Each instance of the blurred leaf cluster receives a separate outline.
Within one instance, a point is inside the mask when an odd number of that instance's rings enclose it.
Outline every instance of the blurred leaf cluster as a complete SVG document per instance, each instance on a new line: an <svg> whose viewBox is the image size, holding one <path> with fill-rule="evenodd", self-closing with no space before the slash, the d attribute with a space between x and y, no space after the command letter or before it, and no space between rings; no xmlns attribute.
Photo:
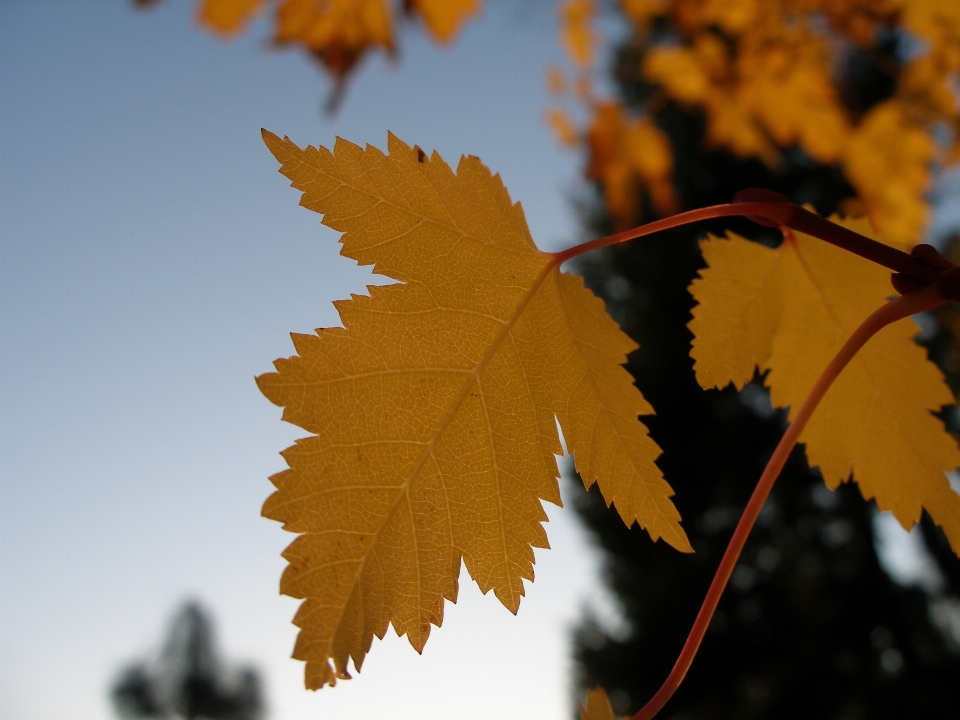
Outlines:
<svg viewBox="0 0 960 720"><path fill-rule="evenodd" d="M628 39L621 47L616 75L633 88L629 97L602 97L595 57L597 7L592 0L568 0L561 11L562 31L575 81L566 81L561 68L551 70L549 84L566 108L551 108L549 121L564 144L580 143L589 158L585 174L602 186L607 207L619 227L636 224L640 199L646 191L660 216L676 211L676 189L671 183L673 152L667 138L651 119L668 102L703 115L703 148L725 150L739 159L757 158L774 171L783 167L791 153L801 152L811 163L839 167L853 191L849 208L862 208L880 233L897 242L918 242L927 224L930 206L926 198L935 171L960 160L960 106L956 89L960 73L960 4L933 0L642 0L622 0L609 14ZM884 88L885 100L875 104L866 96ZM573 114L582 118L578 129Z"/></svg>

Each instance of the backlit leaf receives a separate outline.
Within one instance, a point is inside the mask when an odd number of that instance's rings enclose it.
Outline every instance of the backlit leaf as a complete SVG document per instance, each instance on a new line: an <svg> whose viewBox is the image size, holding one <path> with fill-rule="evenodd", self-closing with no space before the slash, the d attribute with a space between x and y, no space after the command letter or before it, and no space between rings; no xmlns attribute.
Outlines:
<svg viewBox="0 0 960 720"><path fill-rule="evenodd" d="M899 103L889 101L874 107L863 120L851 140L847 152L845 167L850 178L862 195L871 220L884 234L901 242L910 244L917 239L927 223L928 207L925 197L932 183L931 166L936 156L935 144L927 132L908 121Z"/></svg>
<svg viewBox="0 0 960 720"><path fill-rule="evenodd" d="M669 5L669 0L621 0L620 5L622 11L639 30L645 31L653 17L665 13Z"/></svg>
<svg viewBox="0 0 960 720"><path fill-rule="evenodd" d="M628 226L634 220L644 189L649 193L654 208L664 216L678 209L672 186L673 156L668 137L647 118L630 119L618 103L602 103L597 106L594 118L588 132L591 161L585 172L588 177L597 181L603 189L605 203L619 225Z"/></svg>
<svg viewBox="0 0 960 720"><path fill-rule="evenodd" d="M629 52L617 54L616 77L632 88L636 71L658 88L655 92L629 90L629 103L589 92L580 101L590 118L577 134L588 155L587 177L603 182L606 208L615 219L623 221L631 175L621 165L611 164L606 182L595 171L603 163L589 129L606 124L615 105L628 122L662 114L665 101L673 101L705 114L704 140L707 147L727 150L740 159L759 158L774 170L797 150L823 165L838 165L878 230L900 242L918 242L930 217L929 193L933 172L960 161L960 107L956 91L960 77L960 3L937 0L811 0L801 3L777 3L754 0L620 0L620 18L630 31ZM856 97L853 69L868 55L872 71L892 82L880 103ZM563 45L573 66L583 66L585 56L574 39L580 16L570 11ZM898 37L912 48L910 53L887 56L885 37ZM576 8L582 5L568 1L564 7ZM590 58L599 51L591 43Z"/></svg>
<svg viewBox="0 0 960 720"><path fill-rule="evenodd" d="M295 187L304 193L300 204L323 215L323 223L343 233L341 253L400 282L336 304L344 326L293 337L298 355L276 362L276 370L257 379L267 398L284 408L282 417L312 433L282 453L290 468L272 477L277 489L264 505L264 513L300 535L283 554L289 563L280 586L285 594L305 599L294 621L301 629L293 656L306 661L306 685L314 689L346 677L349 658L358 669L375 636L382 638L390 623L419 650L443 617L444 599L455 601L461 560L484 593L491 589L506 607L516 613L527 580L533 580L533 547L547 547L542 500L560 504L555 456L560 450L555 417L586 485L596 483L628 524L636 522L680 550L691 550L666 485L654 463L659 451L636 416L652 412L621 364L636 345L618 328L579 277L559 272L555 258L536 249L519 205L512 203L500 180L474 157L462 158L455 174L436 152L431 157L390 135L388 155L338 139L335 150L300 148L265 131L264 139Z"/></svg>
<svg viewBox="0 0 960 720"><path fill-rule="evenodd" d="M671 96L683 103L697 103L705 101L710 87L710 78L693 49L671 46L653 48L646 57L643 65L644 75L650 80L663 86Z"/></svg>
<svg viewBox="0 0 960 720"><path fill-rule="evenodd" d="M454 41L464 22L480 12L480 0L409 0L408 7L421 15L426 26L435 39L443 43L448 43Z"/></svg>
<svg viewBox="0 0 960 720"><path fill-rule="evenodd" d="M606 692L603 688L598 686L594 689L587 692L586 705L578 702L579 711L581 720L617 720Z"/></svg>
<svg viewBox="0 0 960 720"><path fill-rule="evenodd" d="M383 0L329 0L320 4L313 0L283 0L278 7L274 39L277 44L299 44L311 51L338 80L342 80L367 51L376 48L390 51L393 47L393 20L388 4Z"/></svg>
<svg viewBox="0 0 960 720"><path fill-rule="evenodd" d="M593 25L593 19L596 13L596 9L593 0L564 0L560 7L561 42L571 60L580 68L587 68L592 65L594 57L594 49L596 42L596 35Z"/></svg>
<svg viewBox="0 0 960 720"><path fill-rule="evenodd" d="M547 111L545 118L547 124L550 129L559 143L566 147L572 148L578 146L579 138L574 123L567 113L559 109L554 108Z"/></svg>
<svg viewBox="0 0 960 720"><path fill-rule="evenodd" d="M378 50L392 53L396 46L394 15L401 12L420 17L429 35L442 44L451 44L467 21L479 15L483 0L326 0L275 0L269 4L273 13L273 39L276 44L299 46L320 61L336 82L338 89L331 99L331 107L335 106L346 77L369 52ZM268 4L261 0L198 0L197 21L211 32L224 37L233 36L243 31L250 20ZM140 6L154 5L158 0L134 0Z"/></svg>
<svg viewBox="0 0 960 720"><path fill-rule="evenodd" d="M752 377L755 368L768 373L765 379L775 407L789 407L791 419L818 376L854 329L892 294L889 271L817 239L798 233L788 236L779 249L770 249L734 235L729 239L712 238L701 244L708 266L690 287L698 303L690 327L695 336L692 350L697 378L703 388L722 387L732 382L739 389ZM801 436L810 465L819 467L828 486L834 489L852 476L865 498L875 498L879 509L891 511L907 530L920 519L922 508L944 529L955 551L960 551L960 497L951 489L945 474L960 466L960 450L933 413L955 401L940 373L913 339L920 329L910 318L884 328L856 355L825 396ZM872 234L865 220L842 223L863 234Z"/></svg>
<svg viewBox="0 0 960 720"><path fill-rule="evenodd" d="M262 9L262 0L202 0L198 13L199 22L214 32L227 36L235 34L243 30L248 20Z"/></svg>

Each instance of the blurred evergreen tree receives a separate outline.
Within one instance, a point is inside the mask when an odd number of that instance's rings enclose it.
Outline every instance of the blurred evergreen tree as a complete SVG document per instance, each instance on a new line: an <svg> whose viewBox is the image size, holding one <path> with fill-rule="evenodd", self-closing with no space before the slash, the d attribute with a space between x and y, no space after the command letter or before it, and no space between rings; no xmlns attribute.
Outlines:
<svg viewBox="0 0 960 720"><path fill-rule="evenodd" d="M134 662L123 670L113 686L111 693L116 713L125 720L156 718L192 720L260 720L265 714L259 674L253 668L245 667L226 673L218 656L211 622L207 614L197 602L186 602L174 617L164 649L155 662L145 661Z"/></svg>
<svg viewBox="0 0 960 720"><path fill-rule="evenodd" d="M940 532L925 519L923 526L936 570L924 587L905 587L892 580L879 561L875 536L875 511L852 485L830 493L798 447L778 481L743 554L688 677L661 715L666 720L920 718L938 720L960 717L960 657L956 643L960 585L960 565ZM642 345L630 358L629 368L658 415L644 419L664 453L658 463L676 492L676 502L696 553L689 558L650 540L643 530L626 528L615 511L607 508L598 492L573 488L575 508L603 553L605 580L622 608L624 629L587 615L576 630L574 652L581 690L600 684L607 689L618 714L637 712L666 678L684 642L739 515L785 427L785 413L772 410L760 377L738 394L732 389L704 392L695 381L689 354L691 335L686 327L693 303L686 288L703 264L697 243L703 232L730 230L771 245L779 242L779 234L744 221L722 221L639 240L584 257L579 269L622 327ZM743 187L770 188L828 215L853 193L837 167L818 165L799 149L787 150L778 168L705 148L703 115L664 100L652 117L669 137L675 154L674 185L682 210L727 202ZM890 95L901 58L900 37L890 32L869 48L849 49L839 71L851 113L860 114ZM620 48L612 71L625 105L644 108L655 89L641 78L642 49L630 45ZM598 197L582 207L587 233L593 238L615 230ZM937 331L930 341L944 358L952 345ZM635 224L656 219L648 201Z"/></svg>

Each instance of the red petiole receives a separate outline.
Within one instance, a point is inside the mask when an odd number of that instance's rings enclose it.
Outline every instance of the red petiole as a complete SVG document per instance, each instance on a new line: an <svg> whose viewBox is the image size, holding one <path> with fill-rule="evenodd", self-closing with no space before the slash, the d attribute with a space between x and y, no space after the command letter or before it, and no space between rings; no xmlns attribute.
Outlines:
<svg viewBox="0 0 960 720"><path fill-rule="evenodd" d="M895 271L892 281L896 290L906 293L876 310L859 326L824 370L803 402L767 464L731 538L686 641L671 672L659 690L631 720L651 720L671 698L685 677L699 648L729 579L765 501L808 421L829 388L849 362L868 340L885 326L916 313L932 309L950 300L960 300L960 268L954 266L929 245L918 245L908 254L837 225L768 191L748 190L738 194L734 203L693 210L579 245L554 255L554 266L583 253L694 222L727 216L744 216L764 225L792 229L821 239Z"/></svg>
<svg viewBox="0 0 960 720"><path fill-rule="evenodd" d="M552 255L556 265L581 254L695 222L724 217L743 216L767 226L787 228L816 237L894 271L893 283L897 291L915 290L935 282L940 286L942 296L946 299L960 301L960 268L955 268L930 245L919 245L909 254L864 236L834 223L784 199L753 199L758 198L780 197L773 193L761 190L747 190L737 194L735 203L712 206L689 211L581 244Z"/></svg>

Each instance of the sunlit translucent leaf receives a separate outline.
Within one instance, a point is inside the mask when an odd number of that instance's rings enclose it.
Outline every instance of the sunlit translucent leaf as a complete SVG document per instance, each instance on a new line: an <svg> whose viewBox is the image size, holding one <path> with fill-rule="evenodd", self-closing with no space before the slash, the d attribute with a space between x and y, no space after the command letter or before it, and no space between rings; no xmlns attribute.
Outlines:
<svg viewBox="0 0 960 720"><path fill-rule="evenodd" d="M617 720L606 692L603 688L598 686L594 689L587 692L586 705L578 702L579 711L581 720Z"/></svg>
<svg viewBox="0 0 960 720"><path fill-rule="evenodd" d="M789 407L791 419L825 366L857 326L892 294L889 271L819 240L797 233L774 250L732 235L730 239L712 238L701 244L708 266L690 288L698 303L690 327L695 336L692 352L697 379L704 388L745 385L756 368L765 373L774 406ZM879 509L891 511L908 530L926 510L945 531L953 548L960 551L960 497L951 489L945 474L960 465L960 450L933 413L955 401L940 373L913 339L920 329L910 318L883 329L853 358L823 399L801 436L811 466L818 466L831 489L853 477L866 498L875 498ZM846 222L861 234L871 234L865 220Z"/></svg>
<svg viewBox="0 0 960 720"><path fill-rule="evenodd" d="M875 106L861 122L846 151L846 171L864 199L871 221L886 235L903 243L914 243L926 226L929 209L925 197L932 181L931 166L936 154L935 144L927 132L908 120L901 105L892 101Z"/></svg>
<svg viewBox="0 0 960 720"><path fill-rule="evenodd" d="M588 133L590 152L590 163L586 169L587 176L599 182L603 189L605 203L619 225L628 225L633 221L644 191L649 193L654 208L664 216L676 210L677 203L672 186L673 156L668 137L647 118L630 119L618 103L601 103L598 107Z"/></svg>
<svg viewBox="0 0 960 720"><path fill-rule="evenodd" d="M482 0L322 0L275 0L268 4L261 0L198 0L197 18L200 24L217 35L229 37L242 32L252 18L269 5L273 15L273 39L276 44L300 46L321 62L341 88L345 79L367 53L378 50L392 53L397 44L394 16L399 12L420 17L427 32L436 41L446 44L454 41L465 23L481 14ZM158 0L133 0L140 6L155 5Z"/></svg>
<svg viewBox="0 0 960 720"><path fill-rule="evenodd" d="M198 19L200 23L214 32L227 36L235 34L243 30L247 22L262 9L263 4L262 0L202 0L198 12Z"/></svg>
<svg viewBox="0 0 960 720"><path fill-rule="evenodd" d="M563 146L572 148L577 146L579 141L579 137L574 124L569 115L561 110L557 109L551 109L547 111L545 118L548 126L554 135L557 141Z"/></svg>
<svg viewBox="0 0 960 720"><path fill-rule="evenodd" d="M411 0L408 4L412 11L418 12L422 17L426 26L435 39L446 44L453 41L466 21L480 12L480 0Z"/></svg>
<svg viewBox="0 0 960 720"><path fill-rule="evenodd" d="M928 225L933 171L960 161L960 103L956 100L960 69L960 3L937 0L838 3L831 0L813 0L803 3L766 3L753 0L620 0L620 13L631 31L630 53L618 55L617 76L632 83L632 74L640 70L645 80L657 86L654 92L643 91L627 103L590 94L581 101L590 117L586 128L602 125L613 104L631 121L659 113L670 100L704 113L704 147L723 149L742 159L758 158L774 169L798 150L821 164L839 166L875 226L888 237L916 244ZM859 98L852 89L862 83L853 76L866 51L874 73L890 79L891 87L880 103ZM628 173L614 163L604 184L606 208L615 219L623 219ZM601 179L593 170L603 162L587 132L578 133L589 157L588 178ZM909 44L911 52L888 55L883 38L895 34Z"/></svg>
<svg viewBox="0 0 960 720"><path fill-rule="evenodd" d="M586 485L596 483L628 524L636 522L680 550L691 550L666 485L654 463L659 451L636 416L652 412L621 364L636 345L618 328L579 277L558 272L556 259L536 249L519 205L512 203L500 180L474 157L462 158L455 174L436 152L431 157L390 135L388 155L338 139L335 150L300 148L265 131L265 140L295 187L303 191L302 205L323 215L323 223L343 233L342 253L400 282L336 304L344 326L293 337L298 355L276 362L276 371L257 378L264 395L284 409L282 417L312 433L282 454L290 467L272 478L277 490L264 505L264 513L300 535L283 554L289 563L281 583L282 592L305 600L294 621L301 629L293 656L306 661L306 684L313 689L347 676L348 659L359 667L375 636L382 637L390 624L419 650L443 617L444 599L455 600L461 559L483 592L490 590L515 613L527 580L533 580L533 547L547 547L541 499L560 504L555 456L560 450L555 417Z"/></svg>
<svg viewBox="0 0 960 720"><path fill-rule="evenodd" d="M593 64L596 36L592 23L597 11L593 0L564 0L560 7L561 42L571 61L580 68L588 68Z"/></svg>
<svg viewBox="0 0 960 720"><path fill-rule="evenodd" d="M274 38L277 44L298 44L313 53L338 80L342 80L366 52L376 48L390 50L394 46L392 13L385 0L331 0L321 3L311 0L284 0L278 5Z"/></svg>

